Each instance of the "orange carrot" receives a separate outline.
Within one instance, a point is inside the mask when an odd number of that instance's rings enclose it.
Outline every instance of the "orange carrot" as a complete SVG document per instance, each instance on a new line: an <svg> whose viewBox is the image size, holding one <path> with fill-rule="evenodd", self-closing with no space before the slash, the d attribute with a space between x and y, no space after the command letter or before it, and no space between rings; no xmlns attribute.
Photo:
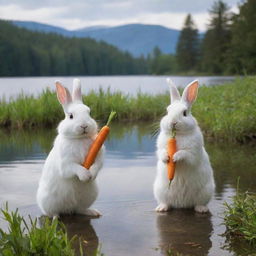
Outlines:
<svg viewBox="0 0 256 256"><path fill-rule="evenodd" d="M101 128L101 129L93 143L91 145L89 149L89 151L84 161L83 166L87 169L89 169L92 165L94 162L96 158L98 153L100 150L110 131L109 124L115 115L117 113L113 111L110 114L107 124Z"/></svg>
<svg viewBox="0 0 256 256"><path fill-rule="evenodd" d="M167 145L167 151L169 158L169 160L167 164L168 177L169 181L169 186L174 177L175 171L175 165L176 165L174 161L173 160L173 155L176 153L177 149L176 147L175 130L174 131L173 129L171 138L168 140Z"/></svg>

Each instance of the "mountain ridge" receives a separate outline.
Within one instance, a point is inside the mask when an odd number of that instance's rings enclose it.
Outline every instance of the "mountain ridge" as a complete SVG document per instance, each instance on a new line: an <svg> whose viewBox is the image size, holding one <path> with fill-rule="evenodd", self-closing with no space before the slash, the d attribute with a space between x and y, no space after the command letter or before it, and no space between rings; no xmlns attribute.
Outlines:
<svg viewBox="0 0 256 256"><path fill-rule="evenodd" d="M151 53L155 47L158 47L163 53L168 54L174 54L176 50L176 46L180 32L179 30L171 29L160 25L136 24L128 24L117 26L112 27L106 26L92 26L74 30L70 30L60 27L47 24L29 21L19 21L13 20L12 23L17 26L30 30L39 32L50 33L54 33L62 35L66 37L92 38L98 41L104 41L115 46L121 50L126 51L132 54L133 56L138 57L142 55L146 56Z"/></svg>

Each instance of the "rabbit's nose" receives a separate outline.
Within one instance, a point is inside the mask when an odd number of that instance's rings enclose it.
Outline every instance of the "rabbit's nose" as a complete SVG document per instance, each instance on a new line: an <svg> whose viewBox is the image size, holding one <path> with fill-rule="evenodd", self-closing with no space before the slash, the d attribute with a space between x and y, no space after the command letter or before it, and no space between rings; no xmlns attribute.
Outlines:
<svg viewBox="0 0 256 256"><path fill-rule="evenodd" d="M84 126L79 126L85 130L85 129L89 127L86 125Z"/></svg>

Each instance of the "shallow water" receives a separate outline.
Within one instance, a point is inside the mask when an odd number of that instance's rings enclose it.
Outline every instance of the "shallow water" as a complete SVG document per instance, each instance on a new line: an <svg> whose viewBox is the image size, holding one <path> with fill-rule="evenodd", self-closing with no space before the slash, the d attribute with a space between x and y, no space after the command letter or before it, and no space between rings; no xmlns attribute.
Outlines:
<svg viewBox="0 0 256 256"><path fill-rule="evenodd" d="M155 94L165 92L168 88L166 81L167 76L95 76L93 77L80 77L82 84L82 92L86 94L89 90L94 89L102 88L106 91L109 87L111 91L120 91L124 93L136 94L139 90L146 93ZM21 92L21 90L26 94L38 94L44 89L48 87L55 90L54 81L59 80L70 89L72 85L73 77L19 77L17 78L0 78L0 98L4 95L7 99L11 96L15 96ZM199 76L169 76L177 86L183 87L192 81L198 79L200 84L208 86L221 84L232 81L235 77L228 76L224 77L212 76L197 77Z"/></svg>
<svg viewBox="0 0 256 256"><path fill-rule="evenodd" d="M225 232L225 227L222 223L223 201L230 201L230 197L234 195L238 176L240 176L240 190L256 191L255 168L256 164L255 149L247 145L207 142L206 147L215 171L216 189L215 195L209 206L211 214L202 215L190 210L173 210L168 213L159 214L154 212L156 205L152 191L152 185L156 171L155 142L156 138L151 136L152 126L146 123L134 126L128 124L112 126L111 135L106 144L107 151L104 167L98 177L100 192L98 199L93 206L102 212L103 216L98 219L92 219L82 216L65 217L61 219L66 223L70 235L78 234L87 241L86 248L88 255L92 255L98 246L102 246L102 253L107 256L154 255L166 255L169 248L186 255L210 255L214 256L237 255L247 255L253 251L249 246L243 245L239 242L228 243L226 237L221 235ZM5 131L0 132L1 141L0 150L0 204L3 205L5 201L9 201L9 207L13 209L18 207L23 215L40 216L40 210L36 207L35 194L43 163L50 149L55 135L55 131L36 131L30 132L17 131L9 133Z"/></svg>

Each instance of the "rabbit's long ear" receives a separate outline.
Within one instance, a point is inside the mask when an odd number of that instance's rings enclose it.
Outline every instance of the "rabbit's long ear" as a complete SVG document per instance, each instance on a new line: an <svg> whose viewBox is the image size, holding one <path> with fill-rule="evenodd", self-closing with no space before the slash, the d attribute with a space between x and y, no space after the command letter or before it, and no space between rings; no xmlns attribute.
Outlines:
<svg viewBox="0 0 256 256"><path fill-rule="evenodd" d="M170 78L167 78L166 80L169 85L170 89L171 104L172 103L175 101L179 101L181 97L180 98L180 94L177 88L173 82Z"/></svg>
<svg viewBox="0 0 256 256"><path fill-rule="evenodd" d="M81 83L79 79L75 78L73 81L73 87L72 98L73 102L82 102L81 86Z"/></svg>
<svg viewBox="0 0 256 256"><path fill-rule="evenodd" d="M65 107L66 108L68 104L70 104L72 100L71 97L71 96L67 88L66 88L58 81L56 81L55 84L56 86L57 96L60 103L62 105L65 111Z"/></svg>
<svg viewBox="0 0 256 256"><path fill-rule="evenodd" d="M197 80L194 80L194 81L187 85L183 92L182 97L182 101L183 101L189 106L187 107L191 107L194 102L196 99L198 91L199 84Z"/></svg>

